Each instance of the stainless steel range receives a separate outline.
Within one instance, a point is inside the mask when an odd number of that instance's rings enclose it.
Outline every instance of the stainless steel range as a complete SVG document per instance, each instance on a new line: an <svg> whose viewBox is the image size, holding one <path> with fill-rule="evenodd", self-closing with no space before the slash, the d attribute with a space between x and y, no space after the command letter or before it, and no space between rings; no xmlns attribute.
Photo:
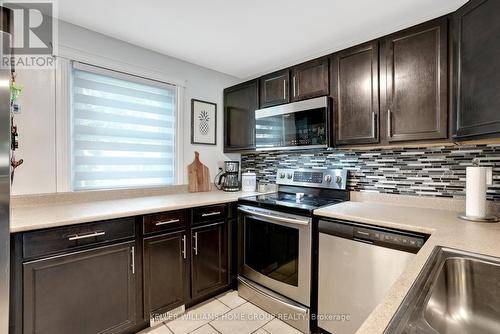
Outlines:
<svg viewBox="0 0 500 334"><path fill-rule="evenodd" d="M238 222L239 240L239 267L238 290L240 296L259 306L305 333L309 333L309 312L311 296L311 256L312 214L315 209L325 206L348 200L350 195L346 189L347 171L339 170L281 169L277 171L276 183L279 185L278 192L242 198L239 201L239 218Z"/></svg>

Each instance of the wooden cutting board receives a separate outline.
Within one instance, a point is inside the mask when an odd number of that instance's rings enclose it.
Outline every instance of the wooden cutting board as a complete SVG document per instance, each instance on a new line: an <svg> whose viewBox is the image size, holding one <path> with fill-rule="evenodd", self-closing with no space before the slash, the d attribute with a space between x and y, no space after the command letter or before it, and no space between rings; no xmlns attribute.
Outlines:
<svg viewBox="0 0 500 334"><path fill-rule="evenodd" d="M188 167L188 183L189 181L188 190L190 192L203 192L210 191L209 173L209 169L199 160L199 153L195 151L195 156L194 160Z"/></svg>

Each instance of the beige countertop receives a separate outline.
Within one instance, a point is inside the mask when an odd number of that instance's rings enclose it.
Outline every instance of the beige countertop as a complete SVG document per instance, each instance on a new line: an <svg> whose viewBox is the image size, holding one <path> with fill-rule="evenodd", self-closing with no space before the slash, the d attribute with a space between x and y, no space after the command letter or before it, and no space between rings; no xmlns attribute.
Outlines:
<svg viewBox="0 0 500 334"><path fill-rule="evenodd" d="M350 201L315 210L315 214L319 216L341 219L380 226L430 234L431 236L389 291L385 298L375 309L356 334L382 334L435 247L442 246L488 255L500 257L500 224L474 223L461 220L457 218L459 208L463 207L463 203L437 199L430 200L416 198L409 196L372 197L365 194L356 194ZM201 193L187 193L181 188L172 188L169 193L163 193L150 196L139 194L122 198L108 198L109 194L60 195L49 197L37 196L18 199L12 207L11 216L11 233L131 216L201 206L232 202L236 201L241 197L255 195L254 193L212 191ZM439 206L446 209L427 208L427 205Z"/></svg>
<svg viewBox="0 0 500 334"><path fill-rule="evenodd" d="M500 257L500 223L492 224L467 222L457 218L458 211L414 207L412 206L370 202L347 202L316 210L315 215L346 220L374 225L430 234L431 236L392 287L384 299L376 308L357 332L357 334L382 334L411 287L432 251L437 246L443 246L487 255Z"/></svg>
<svg viewBox="0 0 500 334"><path fill-rule="evenodd" d="M100 199L94 200L88 199L81 201L59 199L45 200L33 200L31 204L25 200L22 205L13 205L11 212L11 224L10 229L11 233L89 222L131 216L201 206L225 203L237 201L239 197L250 196L258 193L238 192L226 192L214 190L209 192L189 193L184 192L152 196L142 196L117 199Z"/></svg>

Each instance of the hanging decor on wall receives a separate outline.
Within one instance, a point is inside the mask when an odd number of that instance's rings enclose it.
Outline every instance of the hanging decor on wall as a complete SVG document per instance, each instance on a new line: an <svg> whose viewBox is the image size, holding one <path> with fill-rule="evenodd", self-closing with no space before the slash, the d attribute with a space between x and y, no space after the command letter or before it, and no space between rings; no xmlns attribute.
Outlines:
<svg viewBox="0 0 500 334"><path fill-rule="evenodd" d="M215 103L195 99L191 99L191 143L195 144L216 145L216 135L217 107Z"/></svg>

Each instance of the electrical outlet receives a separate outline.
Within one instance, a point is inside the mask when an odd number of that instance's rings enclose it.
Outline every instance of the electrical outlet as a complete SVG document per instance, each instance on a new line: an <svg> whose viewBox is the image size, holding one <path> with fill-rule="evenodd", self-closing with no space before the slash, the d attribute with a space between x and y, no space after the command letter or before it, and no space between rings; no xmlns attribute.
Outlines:
<svg viewBox="0 0 500 334"><path fill-rule="evenodd" d="M21 113L21 109L19 104L18 103L14 103L12 106L12 113L15 114L19 114Z"/></svg>

